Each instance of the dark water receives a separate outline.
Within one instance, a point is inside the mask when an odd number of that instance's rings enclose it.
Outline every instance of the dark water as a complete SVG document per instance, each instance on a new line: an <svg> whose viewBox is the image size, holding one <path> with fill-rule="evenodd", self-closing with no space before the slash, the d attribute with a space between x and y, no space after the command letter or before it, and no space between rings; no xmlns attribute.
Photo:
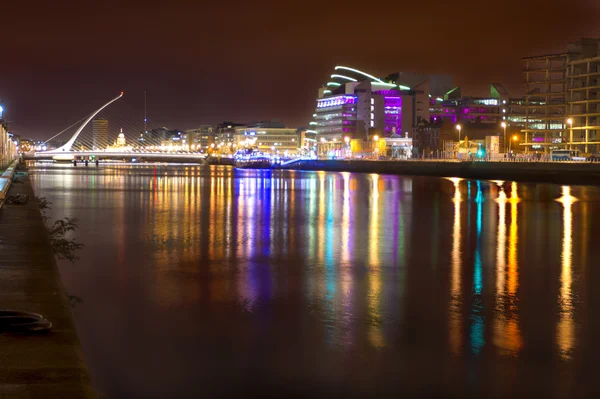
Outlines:
<svg viewBox="0 0 600 399"><path fill-rule="evenodd" d="M76 237L86 245L77 264L61 263L61 273L69 293L84 299L73 311L84 350L97 389L109 397L213 397L262 395L280 397L588 397L600 396L600 380L595 371L600 359L600 234L600 188L591 187L340 173L239 171L226 167L177 166L111 166L79 168L40 165L32 169L36 192L53 202L52 216L78 217L81 226Z"/></svg>

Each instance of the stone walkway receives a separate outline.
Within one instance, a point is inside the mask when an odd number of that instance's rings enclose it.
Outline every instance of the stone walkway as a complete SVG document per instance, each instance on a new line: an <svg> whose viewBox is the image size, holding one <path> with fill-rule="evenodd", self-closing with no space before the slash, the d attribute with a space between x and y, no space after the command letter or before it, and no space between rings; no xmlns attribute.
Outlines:
<svg viewBox="0 0 600 399"><path fill-rule="evenodd" d="M0 334L0 398L95 398L70 309L65 291L62 285L57 267L29 181L25 177L25 184L13 184L9 191L10 195L21 194L31 196L28 205L4 205L0 211L0 309L10 309L30 311L42 314L54 324L50 333L39 335Z"/></svg>

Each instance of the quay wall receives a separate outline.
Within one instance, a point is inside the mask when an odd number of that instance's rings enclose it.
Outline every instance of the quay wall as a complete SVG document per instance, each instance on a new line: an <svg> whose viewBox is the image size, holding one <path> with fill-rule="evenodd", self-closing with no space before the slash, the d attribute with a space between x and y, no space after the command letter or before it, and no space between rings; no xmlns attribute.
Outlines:
<svg viewBox="0 0 600 399"><path fill-rule="evenodd" d="M540 182L563 184L600 185L600 163L564 162L486 162L410 161L378 161L356 160L304 160L281 167L281 169L321 171L328 171L408 175L434 176L441 177L456 177L472 179L505 180Z"/></svg>

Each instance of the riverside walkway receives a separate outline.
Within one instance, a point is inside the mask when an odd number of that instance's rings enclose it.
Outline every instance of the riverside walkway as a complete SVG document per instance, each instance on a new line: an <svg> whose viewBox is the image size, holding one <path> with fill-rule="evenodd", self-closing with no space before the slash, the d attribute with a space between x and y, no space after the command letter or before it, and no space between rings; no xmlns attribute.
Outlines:
<svg viewBox="0 0 600 399"><path fill-rule="evenodd" d="M26 176L24 184L12 184L9 193L30 196L30 201L25 205L4 205L0 211L0 309L22 310L40 313L53 323L50 333L35 335L0 334L0 398L95 398L77 334L65 290L62 285L57 266L29 180Z"/></svg>

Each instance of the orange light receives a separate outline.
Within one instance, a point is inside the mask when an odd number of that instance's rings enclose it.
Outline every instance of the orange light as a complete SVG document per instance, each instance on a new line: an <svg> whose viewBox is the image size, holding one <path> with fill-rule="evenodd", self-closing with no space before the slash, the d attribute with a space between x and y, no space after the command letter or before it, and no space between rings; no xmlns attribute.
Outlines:
<svg viewBox="0 0 600 399"><path fill-rule="evenodd" d="M515 135L514 137L513 135L513 141L517 141L518 139L519 138Z"/></svg>

